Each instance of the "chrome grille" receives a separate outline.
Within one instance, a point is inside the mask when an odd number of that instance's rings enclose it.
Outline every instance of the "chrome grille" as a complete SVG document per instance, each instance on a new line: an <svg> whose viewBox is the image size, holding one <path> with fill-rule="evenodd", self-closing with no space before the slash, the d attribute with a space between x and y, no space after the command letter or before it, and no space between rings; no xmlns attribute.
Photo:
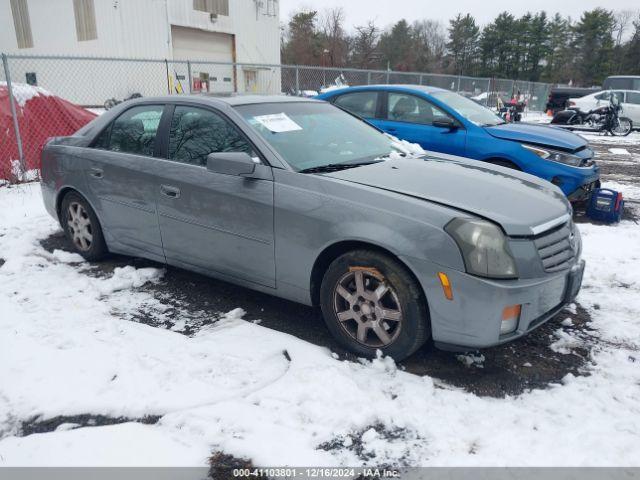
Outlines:
<svg viewBox="0 0 640 480"><path fill-rule="evenodd" d="M533 239L544 269L547 272L556 272L565 269L569 267L576 254L576 247L573 230L573 223L570 221L562 225L546 232Z"/></svg>

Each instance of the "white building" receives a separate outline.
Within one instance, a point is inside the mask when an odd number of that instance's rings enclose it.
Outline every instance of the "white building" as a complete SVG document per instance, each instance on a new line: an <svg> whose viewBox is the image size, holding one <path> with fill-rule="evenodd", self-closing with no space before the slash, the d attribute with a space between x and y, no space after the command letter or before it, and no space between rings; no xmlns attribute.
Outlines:
<svg viewBox="0 0 640 480"><path fill-rule="evenodd" d="M89 59L68 59L16 58L10 60L11 76L14 82L34 83L72 101L82 104L100 104L108 97L122 98L136 91L146 96L205 89L215 92L267 92L276 93L280 91L280 70L265 65L280 64L279 0L0 0L0 52L23 56L45 55L93 57ZM159 60L155 62L97 60L102 57Z"/></svg>

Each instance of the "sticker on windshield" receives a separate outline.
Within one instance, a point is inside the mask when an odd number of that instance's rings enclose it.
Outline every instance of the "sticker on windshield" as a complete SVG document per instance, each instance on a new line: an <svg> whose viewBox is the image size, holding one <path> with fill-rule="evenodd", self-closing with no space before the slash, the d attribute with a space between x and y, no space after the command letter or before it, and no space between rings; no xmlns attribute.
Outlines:
<svg viewBox="0 0 640 480"><path fill-rule="evenodd" d="M280 113L278 114L274 114L258 116L254 117L258 122L271 131L275 133L280 133L285 132L302 130L302 127L300 126L284 113Z"/></svg>

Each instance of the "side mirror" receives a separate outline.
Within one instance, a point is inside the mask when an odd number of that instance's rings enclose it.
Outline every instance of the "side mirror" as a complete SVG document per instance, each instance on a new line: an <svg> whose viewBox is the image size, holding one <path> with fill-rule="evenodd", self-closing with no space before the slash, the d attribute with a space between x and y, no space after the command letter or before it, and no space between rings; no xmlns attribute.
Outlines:
<svg viewBox="0 0 640 480"><path fill-rule="evenodd" d="M221 152L219 153L212 153L207 156L207 170L215 173L228 175L241 176L249 176L254 173L256 166L255 162L250 155L244 152Z"/></svg>
<svg viewBox="0 0 640 480"><path fill-rule="evenodd" d="M439 128L445 128L451 130L457 129L458 125L454 122L454 120L449 117L440 116L433 120L432 126Z"/></svg>

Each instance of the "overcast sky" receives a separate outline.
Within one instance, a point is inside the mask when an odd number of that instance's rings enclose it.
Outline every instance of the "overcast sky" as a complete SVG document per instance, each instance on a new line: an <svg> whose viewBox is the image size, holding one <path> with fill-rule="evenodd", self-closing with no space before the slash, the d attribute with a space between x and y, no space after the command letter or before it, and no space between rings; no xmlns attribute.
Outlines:
<svg viewBox="0 0 640 480"><path fill-rule="evenodd" d="M518 16L530 11L546 10L549 14L557 12L578 19L583 11L599 7L615 10L639 10L640 6L639 0L537 0L533 2L529 0L420 0L324 0L320 1L300 0L280 0L280 11L281 21L287 22L291 14L303 8L321 10L341 5L345 10L348 27L365 24L370 19L375 20L378 26L385 27L403 18L411 21L424 18L438 19L446 23L458 13L471 13L481 25L486 24L501 12L507 10Z"/></svg>

